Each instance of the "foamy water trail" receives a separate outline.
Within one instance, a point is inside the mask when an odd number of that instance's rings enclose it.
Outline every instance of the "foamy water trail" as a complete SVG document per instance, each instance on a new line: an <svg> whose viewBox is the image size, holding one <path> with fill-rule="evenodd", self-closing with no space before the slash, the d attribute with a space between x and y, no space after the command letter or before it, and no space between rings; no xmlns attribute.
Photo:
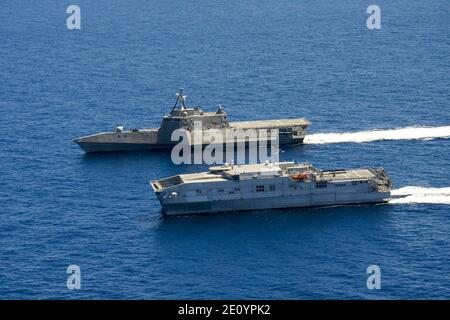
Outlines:
<svg viewBox="0 0 450 320"><path fill-rule="evenodd" d="M366 142L388 140L430 140L438 138L450 138L450 126L442 126L440 127L408 127L396 129L382 130L375 130L354 132L342 133L322 133L307 135L304 142L308 144L323 144L338 143L353 142L357 143Z"/></svg>
<svg viewBox="0 0 450 320"><path fill-rule="evenodd" d="M390 194L394 197L388 202L394 204L420 203L429 204L450 204L450 187L438 188L425 187L413 186L408 186L397 189L392 190Z"/></svg>

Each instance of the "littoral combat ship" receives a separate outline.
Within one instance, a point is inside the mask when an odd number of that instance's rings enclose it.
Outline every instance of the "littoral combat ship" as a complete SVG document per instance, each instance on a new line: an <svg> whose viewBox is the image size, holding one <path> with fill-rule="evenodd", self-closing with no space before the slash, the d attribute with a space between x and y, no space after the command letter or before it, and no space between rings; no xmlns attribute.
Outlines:
<svg viewBox="0 0 450 320"><path fill-rule="evenodd" d="M177 93L177 99L169 115L163 117L160 128L124 130L123 126L117 126L115 132L108 132L100 133L78 138L73 140L87 153L100 152L112 152L171 148L179 142L170 140L175 129L184 129L192 135L194 134L194 123L201 123L201 130L206 133L207 129L217 129L224 133L236 130L257 129L265 129L269 130L274 129L278 129L278 141L279 145L290 145L303 143L307 128L310 122L304 118L235 122L229 122L227 118L227 114L220 105L216 112L205 112L199 107L190 108L186 104L186 98L181 88ZM202 144L208 144L208 138Z"/></svg>
<svg viewBox="0 0 450 320"><path fill-rule="evenodd" d="M317 169L308 163L281 162L244 165L227 165L210 167L208 172L178 175L155 181L150 183L159 200L166 215L173 215L211 213L248 210L340 205L387 202L390 198L392 183L384 169L365 168L348 170L344 169L322 171Z"/></svg>

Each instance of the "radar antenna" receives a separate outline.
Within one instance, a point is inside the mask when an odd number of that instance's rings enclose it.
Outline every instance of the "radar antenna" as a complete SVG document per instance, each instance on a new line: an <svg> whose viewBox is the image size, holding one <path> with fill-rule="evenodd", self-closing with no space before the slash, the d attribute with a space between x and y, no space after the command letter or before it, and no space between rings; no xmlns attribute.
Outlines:
<svg viewBox="0 0 450 320"><path fill-rule="evenodd" d="M176 94L177 98L177 99L172 109L173 112L177 107L179 104L179 110L185 110L187 109L186 102L187 96L183 94L184 89L182 88L180 88Z"/></svg>

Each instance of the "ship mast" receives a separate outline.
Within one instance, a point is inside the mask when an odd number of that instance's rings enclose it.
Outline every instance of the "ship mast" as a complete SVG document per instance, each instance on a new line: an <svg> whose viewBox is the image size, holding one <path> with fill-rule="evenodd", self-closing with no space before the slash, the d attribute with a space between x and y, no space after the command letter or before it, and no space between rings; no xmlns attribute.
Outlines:
<svg viewBox="0 0 450 320"><path fill-rule="evenodd" d="M177 105L180 105L179 110L186 110L187 108L186 104L186 100L187 96L185 95L183 95L183 88L180 88L176 94L177 98L175 103L172 109L173 112L176 109Z"/></svg>

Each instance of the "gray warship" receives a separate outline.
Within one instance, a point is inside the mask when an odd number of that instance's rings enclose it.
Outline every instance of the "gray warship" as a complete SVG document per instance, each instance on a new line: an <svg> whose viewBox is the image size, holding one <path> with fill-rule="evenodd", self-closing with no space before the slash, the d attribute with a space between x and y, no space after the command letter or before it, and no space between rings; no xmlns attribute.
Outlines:
<svg viewBox="0 0 450 320"><path fill-rule="evenodd" d="M274 129L278 130L278 141L279 145L291 145L303 143L307 128L310 122L303 118L234 122L228 122L227 114L220 105L216 112L205 112L199 107L191 108L187 106L186 98L181 88L177 93L177 99L170 113L163 117L160 128L140 129L124 130L123 126L117 126L115 131L111 132L104 132L78 138L73 140L77 144L87 153L112 152L160 149L172 148L178 141L171 141L171 136L174 130L182 128L193 135L194 123L201 121L202 125L202 130L209 129L217 129L223 131L253 129ZM208 144L208 141L203 141L204 145Z"/></svg>
<svg viewBox="0 0 450 320"><path fill-rule="evenodd" d="M162 206L164 215L173 215L213 213L236 211L291 208L321 206L363 204L387 202L391 196L392 182L383 168L340 169L321 171L309 163L280 162L270 163L239 165L226 165L210 167L208 172L182 174L149 182Z"/></svg>

